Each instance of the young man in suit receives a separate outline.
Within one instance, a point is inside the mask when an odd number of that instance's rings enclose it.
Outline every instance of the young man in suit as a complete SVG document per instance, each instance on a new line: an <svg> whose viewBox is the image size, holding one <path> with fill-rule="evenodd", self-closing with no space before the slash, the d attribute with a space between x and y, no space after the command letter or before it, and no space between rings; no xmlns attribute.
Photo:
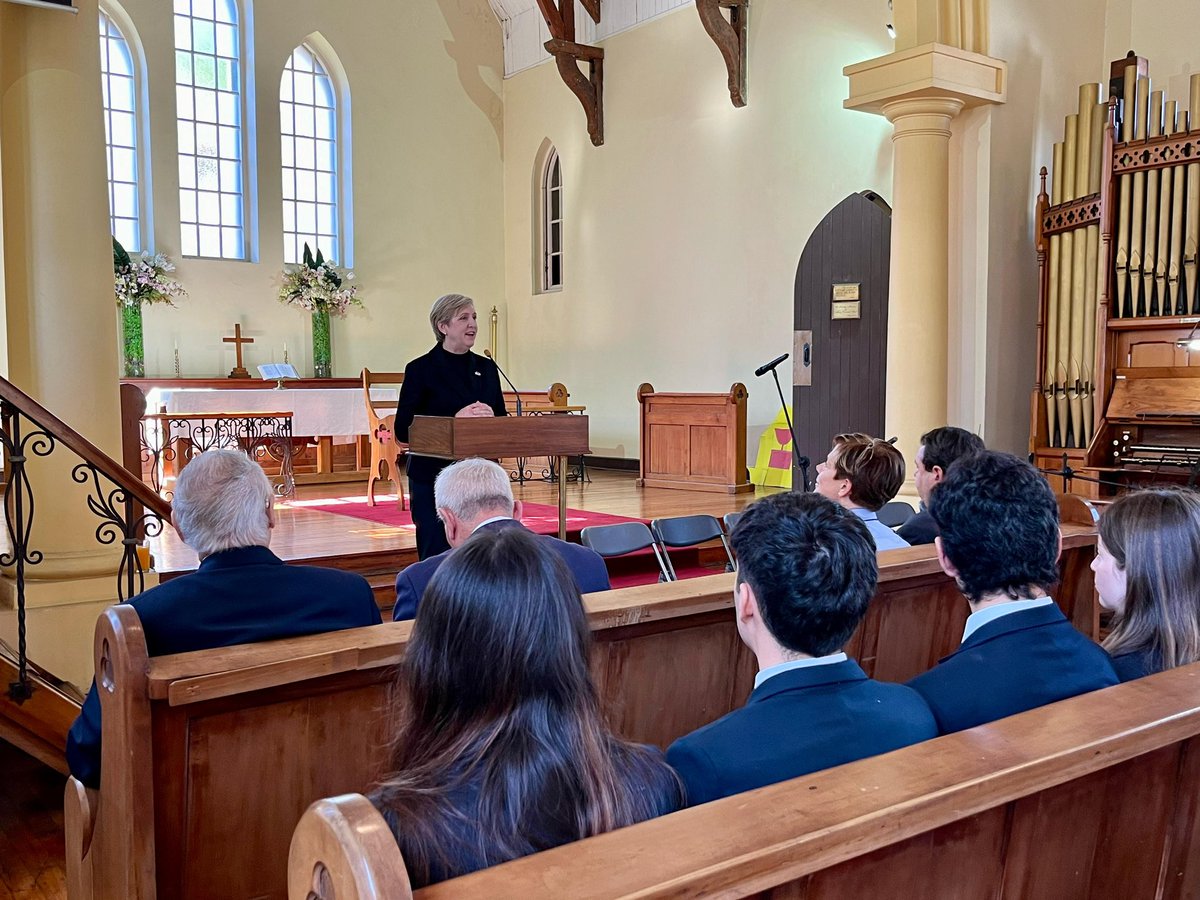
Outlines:
<svg viewBox="0 0 1200 900"><path fill-rule="evenodd" d="M684 781L689 805L695 805L909 745L936 736L936 723L921 697L905 686L875 682L841 650L865 614L878 578L875 545L863 521L852 512L819 495L786 492L768 497L747 508L730 537L739 563L733 603L740 637L757 658L759 671L747 705L671 744L666 757Z"/></svg>
<svg viewBox="0 0 1200 900"><path fill-rule="evenodd" d="M903 483L905 473L903 455L890 442L859 433L837 434L826 460L818 463L814 490L853 513L864 521L878 550L897 549L910 545L878 519L878 510L895 497Z"/></svg>
<svg viewBox="0 0 1200 900"><path fill-rule="evenodd" d="M929 671L908 682L928 701L942 733L955 732L1119 682L1106 653L1072 626L1047 592L1058 579L1057 563L1061 548L1057 502L1048 483L1030 464L1006 453L983 451L961 458L932 492L930 512L940 532L935 542L942 570L955 579L971 607L960 648Z"/></svg>
<svg viewBox="0 0 1200 900"><path fill-rule="evenodd" d="M214 449L199 455L186 466L176 482L171 521L184 541L197 552L201 564L194 572L155 586L129 601L141 620L150 657L377 624L381 616L368 582L359 575L326 568L286 565L268 549L274 516L272 487L259 465L241 452ZM67 758L71 772L88 787L100 787L101 708L94 680L81 711L68 735Z"/></svg>
<svg viewBox="0 0 1200 900"><path fill-rule="evenodd" d="M915 456L914 483L924 508L897 529L897 534L913 546L933 543L938 532L928 509L932 490L945 476L951 464L961 457L985 449L983 441L976 435L964 429L951 426L946 426L932 430L921 436L920 445Z"/></svg>
<svg viewBox="0 0 1200 900"><path fill-rule="evenodd" d="M451 549L406 567L396 577L396 604L393 610L393 620L415 618L424 591L438 568L453 549L459 547L479 529L526 528L521 524L522 502L514 500L508 474L496 463L485 459L473 458L460 461L441 470L436 477L434 489L436 507ZM537 535L539 539L561 556L573 575L581 594L606 590L611 586L603 557L591 549L546 535Z"/></svg>

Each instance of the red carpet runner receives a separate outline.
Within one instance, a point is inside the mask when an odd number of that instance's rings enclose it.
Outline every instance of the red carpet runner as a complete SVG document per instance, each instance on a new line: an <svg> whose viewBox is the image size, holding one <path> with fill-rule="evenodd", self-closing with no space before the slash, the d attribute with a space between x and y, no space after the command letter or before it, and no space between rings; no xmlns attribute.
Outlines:
<svg viewBox="0 0 1200 900"><path fill-rule="evenodd" d="M365 502L347 498L326 498L315 500L289 502L288 506L338 514L395 527L412 528L411 511L400 510L393 499L377 499L377 506L371 507ZM525 502L522 522L533 531L544 534L556 534L558 527L558 511L556 506ZM566 524L568 535L577 538L580 530L585 527L645 520L568 508Z"/></svg>

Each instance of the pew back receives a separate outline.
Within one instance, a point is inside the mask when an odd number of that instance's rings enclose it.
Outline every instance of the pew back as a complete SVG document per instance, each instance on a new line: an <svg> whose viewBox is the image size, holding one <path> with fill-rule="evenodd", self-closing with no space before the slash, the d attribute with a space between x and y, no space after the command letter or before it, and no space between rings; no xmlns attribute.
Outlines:
<svg viewBox="0 0 1200 900"><path fill-rule="evenodd" d="M137 615L131 607L113 607L97 622L96 651L103 719L102 784L94 803L72 814L87 823L76 832L91 834L90 847L77 840L66 848L74 870L93 881L96 897L249 898L286 896L286 851L297 819L319 797L364 790L384 772L390 688L412 626L411 622L149 659ZM610 591L585 598L594 638L592 669L609 723L623 737L662 746L741 705L752 688L755 663L740 641L730 612L734 575L723 575ZM917 674L957 645L967 610L952 581L940 572L932 546L880 553L880 583L867 617L848 647L872 674L898 680ZM1059 592L1069 615L1092 607L1092 581L1087 564L1094 552L1095 532L1088 526L1065 525L1064 570L1080 580ZM68 808L81 795L68 790ZM72 897L91 896L81 888Z"/></svg>
<svg viewBox="0 0 1200 900"><path fill-rule="evenodd" d="M387 897L423 900L495 898L751 897L772 898L917 897L930 900L1082 900L1196 897L1200 884L1200 663L1065 701L973 729L688 810L408 893L397 887ZM397 844L377 839L388 827L365 799L353 796L320 801L300 820L288 865L295 885L319 871L330 877L352 869L365 885L406 878ZM309 895L316 900L364 900L384 895L346 889ZM363 832L377 836L370 844L354 836Z"/></svg>

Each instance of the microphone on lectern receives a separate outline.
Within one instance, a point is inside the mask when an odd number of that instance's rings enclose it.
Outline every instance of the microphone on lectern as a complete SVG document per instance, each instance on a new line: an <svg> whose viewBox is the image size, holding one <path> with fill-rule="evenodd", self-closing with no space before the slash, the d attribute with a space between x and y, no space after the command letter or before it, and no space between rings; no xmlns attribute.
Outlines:
<svg viewBox="0 0 1200 900"><path fill-rule="evenodd" d="M519 418L521 414L522 403L520 393L511 380L500 366L488 349L484 349L483 353L489 359L493 361L498 371L503 377L513 391L516 396L516 414Z"/></svg>
<svg viewBox="0 0 1200 900"><path fill-rule="evenodd" d="M763 365L757 368L754 373L756 377L760 377L770 371L772 371L781 363L787 359L791 354L785 353L770 362Z"/></svg>

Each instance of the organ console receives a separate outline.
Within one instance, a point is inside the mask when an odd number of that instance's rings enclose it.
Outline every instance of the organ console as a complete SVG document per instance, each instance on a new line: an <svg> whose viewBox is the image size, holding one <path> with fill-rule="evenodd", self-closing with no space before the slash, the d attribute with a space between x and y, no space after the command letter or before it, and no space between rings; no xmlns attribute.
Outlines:
<svg viewBox="0 0 1200 900"><path fill-rule="evenodd" d="M1078 111L1066 117L1063 141L1054 145L1052 173L1042 169L1037 209L1037 247L1039 266L1038 368L1031 404L1031 456L1040 469L1065 476L1050 480L1057 488L1092 497L1108 496L1125 487L1164 480L1195 484L1200 474L1200 295L1197 291L1200 238L1200 73L1190 77L1187 105L1152 88L1147 61L1132 54L1113 63L1105 101L1096 83L1080 87Z"/></svg>

